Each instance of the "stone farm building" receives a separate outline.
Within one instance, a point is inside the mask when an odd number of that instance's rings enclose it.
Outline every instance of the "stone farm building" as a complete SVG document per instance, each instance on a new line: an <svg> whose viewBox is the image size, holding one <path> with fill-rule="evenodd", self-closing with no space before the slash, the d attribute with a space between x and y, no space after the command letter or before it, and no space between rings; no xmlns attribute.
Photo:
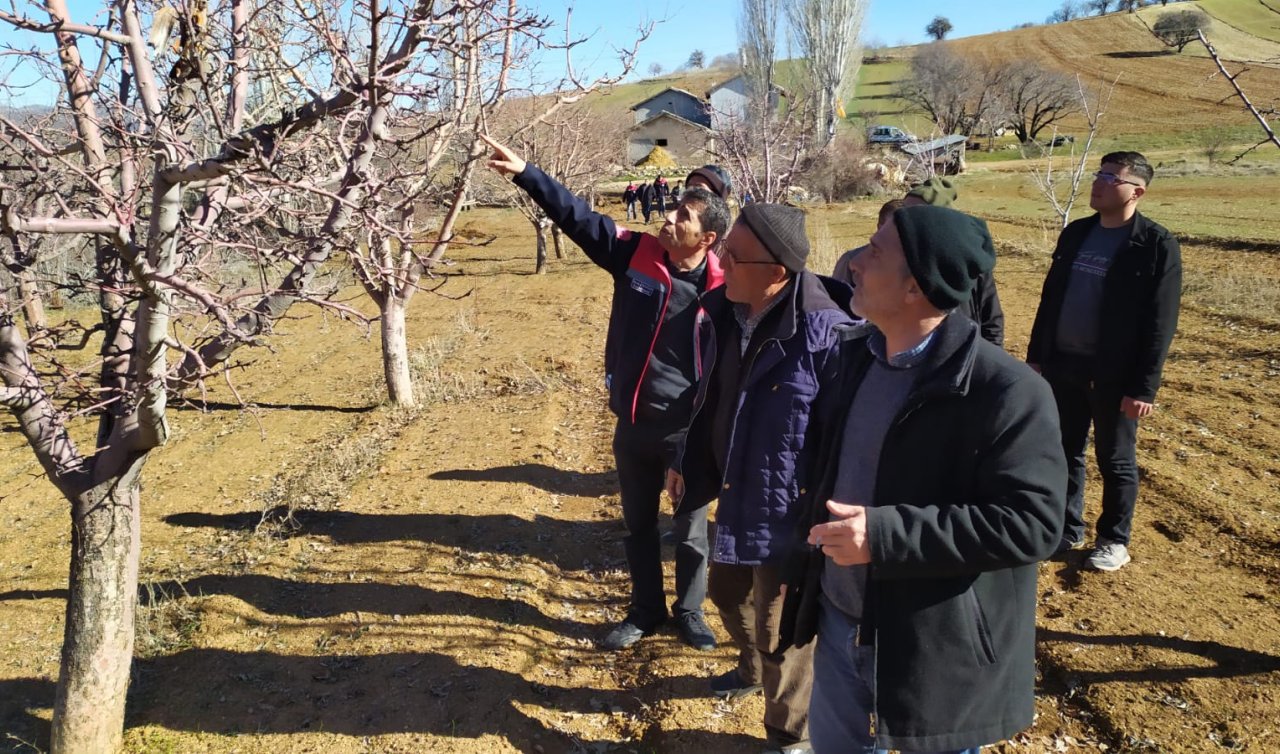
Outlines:
<svg viewBox="0 0 1280 754"><path fill-rule="evenodd" d="M750 100L745 75L740 74L717 85L708 92L707 96L710 127L714 130L719 130L746 119ZM781 97L787 96L786 90L775 84L769 100L769 105L774 111L778 108Z"/></svg>
<svg viewBox="0 0 1280 754"><path fill-rule="evenodd" d="M714 145L711 123L707 102L685 90L669 87L630 108L636 113L636 121L630 130L628 150L628 158L631 164L641 161L656 147L663 147L682 165L700 164L708 161L708 153Z"/></svg>

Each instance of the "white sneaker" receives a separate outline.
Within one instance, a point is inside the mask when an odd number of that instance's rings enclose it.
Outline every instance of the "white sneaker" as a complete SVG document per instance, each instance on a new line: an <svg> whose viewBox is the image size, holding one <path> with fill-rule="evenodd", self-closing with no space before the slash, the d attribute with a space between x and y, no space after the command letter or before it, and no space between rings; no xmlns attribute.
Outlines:
<svg viewBox="0 0 1280 754"><path fill-rule="evenodd" d="M1106 540L1099 540L1095 548L1086 560L1087 566L1096 570L1111 572L1118 570L1130 562L1131 558L1126 545L1122 543Z"/></svg>

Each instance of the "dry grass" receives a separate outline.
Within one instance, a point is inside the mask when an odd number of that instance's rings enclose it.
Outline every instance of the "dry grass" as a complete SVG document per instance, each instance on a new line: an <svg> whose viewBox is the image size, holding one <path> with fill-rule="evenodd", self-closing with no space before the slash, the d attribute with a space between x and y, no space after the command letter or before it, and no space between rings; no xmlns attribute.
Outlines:
<svg viewBox="0 0 1280 754"><path fill-rule="evenodd" d="M1280 279L1258 274L1216 270L1210 271L1184 266L1183 294L1185 300L1231 318L1271 324L1280 324Z"/></svg>
<svg viewBox="0 0 1280 754"><path fill-rule="evenodd" d="M192 608L191 596L181 583L166 585L148 581L139 588L146 595L139 600L135 623L135 654L143 658L162 656L192 646L195 638L200 629L202 618L200 612Z"/></svg>

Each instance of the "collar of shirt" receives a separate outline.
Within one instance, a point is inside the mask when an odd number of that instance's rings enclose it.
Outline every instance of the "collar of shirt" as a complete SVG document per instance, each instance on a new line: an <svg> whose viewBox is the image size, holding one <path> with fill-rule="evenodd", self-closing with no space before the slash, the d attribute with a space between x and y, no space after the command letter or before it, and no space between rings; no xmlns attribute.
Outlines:
<svg viewBox="0 0 1280 754"><path fill-rule="evenodd" d="M747 304L735 303L733 309L735 319L740 328L740 355L745 355L746 351L756 329L763 320L788 294L790 290L789 285L781 291L758 313L754 316L749 316L749 308Z"/></svg>
<svg viewBox="0 0 1280 754"><path fill-rule="evenodd" d="M907 350L891 355L886 354L887 342L882 332L873 328L872 332L867 341L868 348L878 361L896 369L908 369L918 366L924 361L937 329L933 330L917 345Z"/></svg>

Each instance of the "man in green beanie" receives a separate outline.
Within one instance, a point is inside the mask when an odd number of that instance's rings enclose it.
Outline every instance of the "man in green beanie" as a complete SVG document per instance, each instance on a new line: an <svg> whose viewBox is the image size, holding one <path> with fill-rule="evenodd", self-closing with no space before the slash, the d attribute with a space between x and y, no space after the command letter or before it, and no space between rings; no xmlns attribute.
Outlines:
<svg viewBox="0 0 1280 754"><path fill-rule="evenodd" d="M1004 316L998 293L993 271L989 270L974 280L972 295L959 308L980 326L981 337L998 346L1003 346L1004 336ZM951 207L958 197L958 193L950 178L935 176L911 188L902 199L886 203L881 209L878 226L884 226L890 212L899 207L928 205L943 207ZM850 262L855 256L868 247L862 246L844 253L837 262L832 277L847 283L851 283Z"/></svg>
<svg viewBox="0 0 1280 754"><path fill-rule="evenodd" d="M838 425L818 451L813 486L799 492L813 518L806 551L791 565L783 626L787 637L801 647L817 637L809 721L811 745L817 754L894 749L909 752L968 752L1012 736L1031 724L1034 715L1036 563L1052 554L1064 528L1065 466L1052 391L1029 367L980 337L978 325L956 311L971 295L974 282L995 264L990 236L983 221L948 208L927 205L899 208L852 263L853 311L867 322L843 332L838 357L839 386L819 395L813 413Z"/></svg>

